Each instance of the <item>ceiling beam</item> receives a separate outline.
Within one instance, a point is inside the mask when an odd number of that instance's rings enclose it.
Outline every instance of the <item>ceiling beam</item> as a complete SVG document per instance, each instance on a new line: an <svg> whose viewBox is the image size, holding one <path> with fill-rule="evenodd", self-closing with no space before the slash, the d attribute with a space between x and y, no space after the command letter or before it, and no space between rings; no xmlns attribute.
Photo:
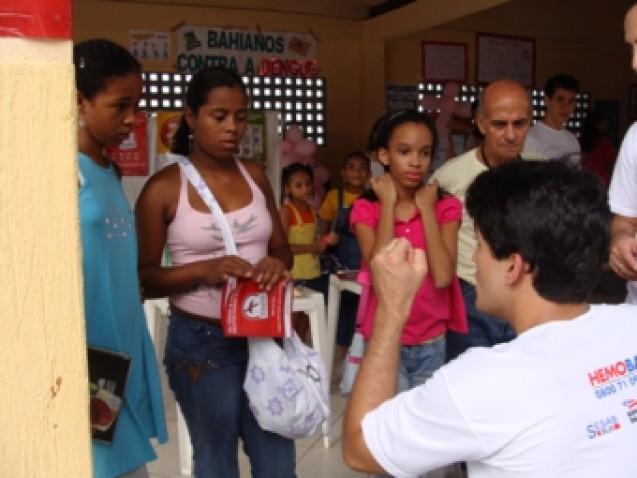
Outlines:
<svg viewBox="0 0 637 478"><path fill-rule="evenodd" d="M364 24L371 37L377 40L386 41L398 38L442 24L490 8L509 2L510 0L417 0L404 6L377 17L366 20Z"/></svg>
<svg viewBox="0 0 637 478"><path fill-rule="evenodd" d="M233 0L108 0L117 2L178 6L206 7L227 10L248 10L254 12L268 12L293 15L305 15L348 20L363 20L369 17L369 7L363 2L342 2L334 0L244 0L239 1Z"/></svg>

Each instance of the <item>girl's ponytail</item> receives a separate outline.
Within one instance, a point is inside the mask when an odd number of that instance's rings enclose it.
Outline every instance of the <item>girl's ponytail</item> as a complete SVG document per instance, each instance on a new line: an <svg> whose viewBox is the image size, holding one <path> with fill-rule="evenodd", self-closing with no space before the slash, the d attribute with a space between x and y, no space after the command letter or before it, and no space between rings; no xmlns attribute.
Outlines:
<svg viewBox="0 0 637 478"><path fill-rule="evenodd" d="M188 156L191 151L191 147L190 128L186 120L184 115L182 115L178 128L173 136L171 147L171 151L176 154L184 156Z"/></svg>

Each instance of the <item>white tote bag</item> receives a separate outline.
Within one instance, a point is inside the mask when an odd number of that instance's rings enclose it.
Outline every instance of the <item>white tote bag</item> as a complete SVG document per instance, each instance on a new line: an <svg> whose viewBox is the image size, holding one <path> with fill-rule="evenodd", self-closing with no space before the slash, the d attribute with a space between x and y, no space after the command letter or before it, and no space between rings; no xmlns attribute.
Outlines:
<svg viewBox="0 0 637 478"><path fill-rule="evenodd" d="M329 397L326 371L323 361L318 353L304 344L294 332L292 338L284 338L282 348L273 339L250 339L248 368L244 382L244 389L248 397L251 409L261 428L291 439L303 438L312 435L320 424L329 418Z"/></svg>

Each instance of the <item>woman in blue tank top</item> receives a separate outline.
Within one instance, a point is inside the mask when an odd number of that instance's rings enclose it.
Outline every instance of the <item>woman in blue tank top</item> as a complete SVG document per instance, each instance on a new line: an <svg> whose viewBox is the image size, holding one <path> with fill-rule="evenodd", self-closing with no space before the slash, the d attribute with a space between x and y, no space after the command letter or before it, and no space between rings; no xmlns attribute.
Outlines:
<svg viewBox="0 0 637 478"><path fill-rule="evenodd" d="M78 95L79 197L81 234L83 254L84 302L88 345L124 353L131 358L130 370L112 444L93 441L93 470L95 478L106 478L128 476L142 477L148 476L144 465L157 457L149 438L156 437L161 444L167 440L161 389L153 345L150 339L141 302L137 274L137 248L134 221L129 203L124 195L117 168L104 153L104 147L120 144L131 133L142 89L141 66L123 47L106 40L90 40L74 46L74 58Z"/></svg>

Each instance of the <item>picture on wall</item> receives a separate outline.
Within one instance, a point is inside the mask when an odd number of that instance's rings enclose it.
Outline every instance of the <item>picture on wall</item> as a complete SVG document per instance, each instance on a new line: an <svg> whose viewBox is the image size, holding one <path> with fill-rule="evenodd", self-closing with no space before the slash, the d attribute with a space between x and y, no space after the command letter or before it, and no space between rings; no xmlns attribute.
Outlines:
<svg viewBox="0 0 637 478"><path fill-rule="evenodd" d="M499 79L506 78L514 80L529 88L534 85L535 73L535 40L527 38L507 36L482 33L477 33L476 76L478 83L486 84Z"/></svg>
<svg viewBox="0 0 637 478"><path fill-rule="evenodd" d="M449 42L438 42L424 41L422 44L422 76L423 82L443 82L454 81L462 83L467 83L467 47L466 43Z"/></svg>

